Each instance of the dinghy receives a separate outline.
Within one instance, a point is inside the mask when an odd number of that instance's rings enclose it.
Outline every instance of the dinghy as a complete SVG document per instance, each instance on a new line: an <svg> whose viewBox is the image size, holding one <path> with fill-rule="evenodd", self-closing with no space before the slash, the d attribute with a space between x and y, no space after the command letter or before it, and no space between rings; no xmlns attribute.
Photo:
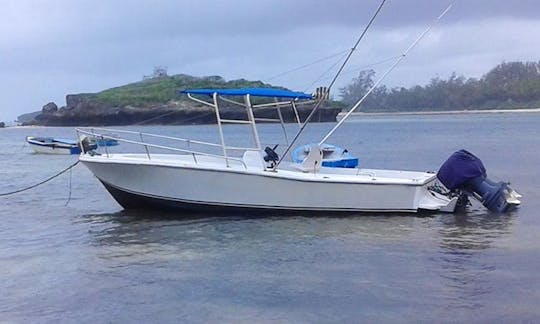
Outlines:
<svg viewBox="0 0 540 324"><path fill-rule="evenodd" d="M323 155L322 160L322 166L327 167L353 168L357 167L359 162L358 158L354 156L346 149L341 148L335 145L327 144L323 144L321 147ZM297 163L301 163L306 157L309 154L311 146L315 144L307 144L309 145L304 145L297 148L292 152L293 161Z"/></svg>
<svg viewBox="0 0 540 324"><path fill-rule="evenodd" d="M80 154L81 150L76 140L62 138L46 137L39 137L27 136L26 141L34 151L35 153L52 154L60 154L65 155L76 154ZM90 146L94 149L98 146L94 144Z"/></svg>
<svg viewBox="0 0 540 324"><path fill-rule="evenodd" d="M110 134L104 134L104 136L103 137L93 138L90 139L90 142L94 143L98 146L102 147L107 146L115 146L120 144L116 138L118 136Z"/></svg>

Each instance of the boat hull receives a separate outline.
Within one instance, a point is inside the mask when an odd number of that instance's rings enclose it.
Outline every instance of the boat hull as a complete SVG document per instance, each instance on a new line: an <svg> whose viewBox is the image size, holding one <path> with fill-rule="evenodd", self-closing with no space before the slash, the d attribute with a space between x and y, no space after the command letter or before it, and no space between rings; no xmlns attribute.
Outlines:
<svg viewBox="0 0 540 324"><path fill-rule="evenodd" d="M77 148L65 148L45 147L43 146L31 145L32 148L35 153L41 154L45 154L66 155L76 155L81 153L81 150Z"/></svg>
<svg viewBox="0 0 540 324"><path fill-rule="evenodd" d="M99 157L81 156L81 160L94 174L117 201L125 208L151 208L208 209L224 211L237 210L279 210L302 211L353 212L415 212L422 208L438 210L449 202L425 202L430 196L427 190L428 183L404 183L348 182L339 177L333 180L323 174L297 175L297 173L241 170L233 168L213 169L192 165L159 165L154 162L133 161L127 162L112 161Z"/></svg>

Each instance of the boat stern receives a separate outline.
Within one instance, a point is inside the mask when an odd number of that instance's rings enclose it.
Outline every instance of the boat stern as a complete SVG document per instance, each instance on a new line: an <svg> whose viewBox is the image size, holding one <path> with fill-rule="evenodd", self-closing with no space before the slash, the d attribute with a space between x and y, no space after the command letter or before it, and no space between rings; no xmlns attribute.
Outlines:
<svg viewBox="0 0 540 324"><path fill-rule="evenodd" d="M418 205L418 210L436 211L452 213L456 210L457 203L458 201L458 197L449 197L441 194L435 191L430 190L426 187L421 187L419 194Z"/></svg>

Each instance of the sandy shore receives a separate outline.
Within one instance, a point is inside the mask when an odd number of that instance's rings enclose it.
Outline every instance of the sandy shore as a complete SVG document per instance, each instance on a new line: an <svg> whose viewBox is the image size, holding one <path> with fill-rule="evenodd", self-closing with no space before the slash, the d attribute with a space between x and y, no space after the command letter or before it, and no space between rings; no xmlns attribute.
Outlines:
<svg viewBox="0 0 540 324"><path fill-rule="evenodd" d="M502 109L480 110L460 110L438 111L432 111L410 112L383 112L379 113L373 112L355 112L350 115L353 116L374 116L397 115L435 115L458 114L479 114L502 113L540 113L540 108L528 108L526 109ZM347 113L342 112L338 114L337 119L340 120Z"/></svg>
<svg viewBox="0 0 540 324"><path fill-rule="evenodd" d="M381 113L373 112L355 112L350 115L353 116L387 116L410 115L435 115L458 114L481 114L504 113L540 113L540 108L524 108L522 109L502 109L480 110L461 110L439 111L432 111L410 112L379 112ZM32 128L47 127L45 126L38 126L34 125L30 126L10 125L6 125L6 128L13 128L17 127ZM342 119L346 113L341 111L337 116L338 121Z"/></svg>

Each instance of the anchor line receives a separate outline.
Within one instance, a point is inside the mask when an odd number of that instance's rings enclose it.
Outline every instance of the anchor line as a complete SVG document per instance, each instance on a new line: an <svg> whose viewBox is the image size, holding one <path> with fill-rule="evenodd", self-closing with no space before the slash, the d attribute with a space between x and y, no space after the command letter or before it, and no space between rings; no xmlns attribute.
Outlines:
<svg viewBox="0 0 540 324"><path fill-rule="evenodd" d="M35 188L48 182L54 179L75 167L79 162L79 160L77 160L77 161L66 168L57 173L42 181L24 188L23 188L9 192L4 193L0 193L0 197L5 196L7 196L19 193Z"/></svg>
<svg viewBox="0 0 540 324"><path fill-rule="evenodd" d="M70 203L72 196L72 174L73 169L71 167L69 170L69 193L68 198L64 206L68 206L69 202Z"/></svg>

